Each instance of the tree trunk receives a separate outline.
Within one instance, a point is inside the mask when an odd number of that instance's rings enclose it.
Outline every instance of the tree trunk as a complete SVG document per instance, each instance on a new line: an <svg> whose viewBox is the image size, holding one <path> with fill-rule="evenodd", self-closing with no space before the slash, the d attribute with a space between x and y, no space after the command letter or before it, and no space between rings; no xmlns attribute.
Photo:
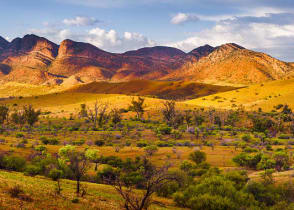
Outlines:
<svg viewBox="0 0 294 210"><path fill-rule="evenodd" d="M80 178L77 178L77 184L76 188L77 186L76 192L79 197L80 187Z"/></svg>
<svg viewBox="0 0 294 210"><path fill-rule="evenodd" d="M95 165L96 163L95 167L95 171L97 171L98 167L98 163L96 161Z"/></svg>

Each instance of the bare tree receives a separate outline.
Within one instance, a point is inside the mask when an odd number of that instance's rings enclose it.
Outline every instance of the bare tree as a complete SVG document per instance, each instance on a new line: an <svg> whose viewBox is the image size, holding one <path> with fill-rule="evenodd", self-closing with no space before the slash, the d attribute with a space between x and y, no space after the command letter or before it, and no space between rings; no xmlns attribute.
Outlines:
<svg viewBox="0 0 294 210"><path fill-rule="evenodd" d="M162 111L163 116L165 121L166 121L169 126L172 126L175 118L176 117L176 113L175 102L176 101L168 100L164 102L163 101L164 109Z"/></svg>
<svg viewBox="0 0 294 210"><path fill-rule="evenodd" d="M94 108L88 108L87 116L88 120L92 122L93 123L93 127L96 128L97 126L102 127L103 123L107 120L107 113L108 105L104 103L98 102L97 99L93 107Z"/></svg>

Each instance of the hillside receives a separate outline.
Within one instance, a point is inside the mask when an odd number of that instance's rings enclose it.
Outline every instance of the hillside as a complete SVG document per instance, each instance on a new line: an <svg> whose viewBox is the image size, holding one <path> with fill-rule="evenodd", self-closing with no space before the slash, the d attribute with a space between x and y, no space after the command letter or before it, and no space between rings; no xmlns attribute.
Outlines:
<svg viewBox="0 0 294 210"><path fill-rule="evenodd" d="M186 64L181 68L175 71L163 78L172 80L176 79L218 84L253 84L282 79L289 78L293 72L293 66L289 63L282 62L266 54L252 51L244 48L235 44L226 44L216 48L207 56L203 57L197 62L191 62Z"/></svg>
<svg viewBox="0 0 294 210"><path fill-rule="evenodd" d="M185 103L190 105L194 105L208 107L223 108L228 109L235 108L241 106L249 110L256 110L261 107L265 111L271 111L274 106L281 104L288 104L293 110L294 106L294 79L289 80L283 80L270 82L262 84L254 85L236 90L230 91L223 93L216 94L192 100L186 101Z"/></svg>
<svg viewBox="0 0 294 210"><path fill-rule="evenodd" d="M73 92L86 93L109 94L120 94L133 95L152 96L165 99L190 99L208 95L220 92L230 91L237 88L232 87L222 86L209 85L205 84L190 82L181 82L155 81L139 80L134 81L117 83L99 82L95 82L87 84L74 87L68 91Z"/></svg>
<svg viewBox="0 0 294 210"><path fill-rule="evenodd" d="M65 82L66 86L81 83L85 83L97 81L104 81L119 82L135 80L169 80L173 81L180 80L218 84L239 85L246 85L281 79L292 78L294 74L294 68L293 63L288 63L280 61L265 54L248 50L236 44L226 44L215 48L208 45L201 46L187 53L175 48L162 46L148 47L119 54L107 52L88 43L78 42L68 39L61 42L60 46L44 38L33 35L27 35L22 38L16 38L10 43L1 37L0 42L0 82L4 83L9 82L15 82L39 85L40 84L55 85L59 85Z"/></svg>

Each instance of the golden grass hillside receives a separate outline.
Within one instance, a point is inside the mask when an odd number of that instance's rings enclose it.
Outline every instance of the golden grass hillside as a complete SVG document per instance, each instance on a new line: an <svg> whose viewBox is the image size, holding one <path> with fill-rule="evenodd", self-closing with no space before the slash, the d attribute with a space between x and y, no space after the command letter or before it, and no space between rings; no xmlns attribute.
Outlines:
<svg viewBox="0 0 294 210"><path fill-rule="evenodd" d="M216 94L192 100L186 101L186 104L199 106L221 108L228 109L241 106L244 106L245 109L252 110L256 110L261 107L265 111L272 111L273 107L279 104L288 104L292 108L294 108L294 79L289 80L282 80L270 82L262 84L254 85L244 88L223 93Z"/></svg>
<svg viewBox="0 0 294 210"><path fill-rule="evenodd" d="M5 100L0 101L0 104L5 104L9 106L13 109L21 108L26 105L32 105L35 109L40 109L44 112L48 111L57 116L67 116L72 113L78 113L81 104L85 104L88 106L93 106L96 101L103 103L108 105L110 109L115 108L126 108L130 105L133 98L136 98L136 96L130 96L118 94L99 94L83 93L61 92L57 92L50 94L37 96L25 97L19 97L11 99ZM144 97L145 99L145 109L151 112L158 112L163 106L164 100L155 98ZM178 102L177 104L179 108L195 107L193 106L180 102Z"/></svg>
<svg viewBox="0 0 294 210"><path fill-rule="evenodd" d="M0 209L86 209L95 209L106 210L110 209L117 210L121 209L121 198L111 186L89 183L81 183L87 189L87 193L84 197L80 198L78 203L73 203L72 200L76 197L75 192L75 182L68 180L61 180L62 193L61 197L55 194L55 190L56 182L41 176L33 177L25 176L21 173L0 171ZM150 208L153 210L174 209L180 209L173 205L172 200L163 198L155 197L154 200L166 207L154 205ZM7 191L17 185L20 186L27 198L31 198L31 201L27 201L17 198L12 198Z"/></svg>
<svg viewBox="0 0 294 210"><path fill-rule="evenodd" d="M159 81L137 80L132 81L116 83L102 82L95 82L77 86L74 87L69 90L71 92L88 93L111 94L141 95L148 96L154 96L159 98L170 99L191 99L213 94L233 90L237 87L223 86L211 85L192 82L176 81Z"/></svg>

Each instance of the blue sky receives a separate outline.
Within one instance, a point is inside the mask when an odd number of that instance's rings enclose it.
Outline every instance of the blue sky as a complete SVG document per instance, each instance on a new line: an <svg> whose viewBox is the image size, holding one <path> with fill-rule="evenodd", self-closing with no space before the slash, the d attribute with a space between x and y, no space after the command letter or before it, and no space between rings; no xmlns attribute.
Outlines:
<svg viewBox="0 0 294 210"><path fill-rule="evenodd" d="M264 52L286 61L294 61L294 0L288 0L168 0L25 0L1 0L0 27L0 35L10 40L16 37L21 37L30 32L47 38L52 41L58 43L67 38L78 41L89 42L100 48L113 52L122 52L147 46L164 45L176 47L187 52L201 45L208 44L215 46L230 42L234 42L250 49Z"/></svg>

